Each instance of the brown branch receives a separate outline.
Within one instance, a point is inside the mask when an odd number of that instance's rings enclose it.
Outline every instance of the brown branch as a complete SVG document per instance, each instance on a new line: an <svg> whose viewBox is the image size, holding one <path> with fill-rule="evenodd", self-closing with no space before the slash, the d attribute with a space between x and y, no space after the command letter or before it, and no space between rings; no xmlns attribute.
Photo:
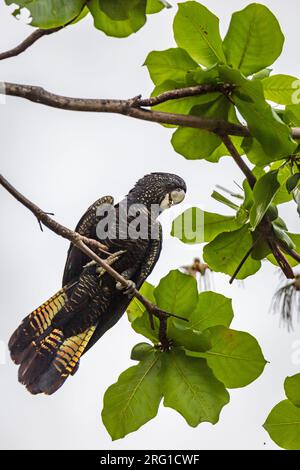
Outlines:
<svg viewBox="0 0 300 470"><path fill-rule="evenodd" d="M146 99L138 99L136 103L139 107L151 107L162 103L171 100L194 96L200 96L204 94L213 93L221 93L227 96L235 89L234 85L228 84L216 84L218 85L210 84L204 84L167 91L162 93L156 96Z"/></svg>
<svg viewBox="0 0 300 470"><path fill-rule="evenodd" d="M244 161L234 145L232 141L228 136L229 135L225 135L221 136L222 139L224 144L232 156L235 162L239 167L246 177L251 188L253 188L256 182L256 179L252 172Z"/></svg>
<svg viewBox="0 0 300 470"><path fill-rule="evenodd" d="M282 246L276 238L272 228L272 224L268 217L265 215L260 223L260 227L265 235L266 240L280 268L288 279L294 279L294 274L292 269L284 255L279 248L279 245ZM256 178L250 169L243 160L241 156L228 135L222 135L221 137L225 145L234 159L234 160L246 177L251 188L253 188L256 182ZM262 237L259 237L246 254L236 269L234 274L230 280L231 284L251 253L256 244ZM300 256L293 250L286 251L288 248L284 246L283 249L296 259L300 260Z"/></svg>
<svg viewBox="0 0 300 470"><path fill-rule="evenodd" d="M247 126L230 123L224 120L196 116L162 112L144 109L142 106L153 106L153 103L163 102L185 96L193 96L200 93L200 86L193 87L189 87L186 93L186 88L174 90L157 96L157 97L146 100L142 100L139 96L132 99L100 99L78 98L64 96L51 93L41 87L3 82L0 88L0 93L25 99L40 104L55 108L74 111L87 112L114 113L129 116L138 119L164 124L203 129L210 131L222 136L227 135L246 136L250 136L250 132ZM292 137L300 139L300 128L292 128ZM223 92L226 93L226 86L228 90L228 85L223 85Z"/></svg>
<svg viewBox="0 0 300 470"><path fill-rule="evenodd" d="M26 50L41 38L47 35L57 32L63 28L63 26L58 27L49 29L38 29L36 30L32 33L23 41L20 44L13 48L7 51L0 53L0 60L2 60L13 57L17 56Z"/></svg>
<svg viewBox="0 0 300 470"><path fill-rule="evenodd" d="M300 254L297 253L294 249L290 248L284 243L280 241L279 240L279 244L285 253L292 257L293 259L299 263L300 263Z"/></svg>
<svg viewBox="0 0 300 470"><path fill-rule="evenodd" d="M17 200L34 214L37 219L52 231L58 235L69 240L69 241L100 266L111 276L118 282L119 282L126 288L131 285L128 280L112 268L110 264L105 260L99 257L91 248L107 253L107 247L95 240L85 237L74 231L67 228L54 220L41 209L22 194L15 188L0 174L0 184ZM166 320L171 316L185 321L189 321L187 319L165 311L160 309L154 304L147 299L136 289L134 289L133 294L144 306L150 315L156 316L164 326ZM169 345L169 342L166 336L160 338L163 349L168 349ZM110 259L121 254L124 252L117 252L119 253L110 254Z"/></svg>
<svg viewBox="0 0 300 470"><path fill-rule="evenodd" d="M60 109L85 112L91 112L114 113L128 116L143 120L167 124L204 129L216 133L226 133L231 135L250 136L248 128L242 125L232 124L220 119L214 119L188 115L177 114L146 110L140 106L140 97L125 100L109 99L89 99L68 97L55 94L49 92L40 87L10 83L4 83L2 93L11 96L20 97L33 102ZM176 99L181 89L171 91Z"/></svg>

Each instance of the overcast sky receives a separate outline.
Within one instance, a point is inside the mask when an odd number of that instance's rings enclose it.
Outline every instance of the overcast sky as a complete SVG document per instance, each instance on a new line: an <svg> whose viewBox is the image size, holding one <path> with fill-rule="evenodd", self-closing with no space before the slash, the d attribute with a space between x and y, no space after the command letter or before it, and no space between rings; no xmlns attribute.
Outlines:
<svg viewBox="0 0 300 470"><path fill-rule="evenodd" d="M228 276L214 275L215 290L233 298L235 318L231 327L252 333L261 344L265 357L270 361L261 377L248 387L230 391L231 401L222 411L219 424L213 426L205 422L195 429L189 427L181 416L172 410L161 406L157 417L136 432L117 442L112 442L101 421L102 397L108 386L115 381L121 372L133 364L129 357L132 346L143 339L132 331L126 316L96 344L81 362L80 371L53 396L32 396L17 382L17 367L11 363L4 345L23 317L59 289L68 243L47 230L42 233L32 215L6 192L1 189L1 306L0 325L1 355L0 447L4 449L164 449L277 449L262 426L271 408L284 397L283 382L286 376L299 372L300 364L293 357L296 348L300 349L300 325L296 325L293 334L279 327L279 319L269 313L269 305L279 278L275 268L266 264L257 275L240 284L228 285ZM210 195L216 183L235 189L234 181L241 183L242 177L230 158L224 158L216 165L202 161L188 161L174 152L170 142L171 131L158 125L115 115L75 113L48 108L9 96L0 107L1 141L1 172L21 191L46 211L54 212L57 220L70 227L74 226L81 215L94 199L110 193L117 199L123 196L142 175L154 171L175 172L186 180L188 189L185 207L197 203L208 210L227 213ZM26 52L18 57L1 62L0 80L42 86L53 92L81 97L116 98L129 98L141 93L146 97L153 89L146 68L141 66L150 50L162 50L175 45L172 34L172 20L177 9L175 0L170 0L174 8L152 16L141 31L127 39L113 39L94 29L90 17L66 30L42 39ZM275 65L275 72L299 76L299 0L272 0L262 2L273 10L280 22L286 38L284 52ZM201 254L199 246L188 247L168 236L169 224L165 216L163 253L149 280L154 284L170 270L191 262L194 256ZM32 32L32 28L10 16L10 9L0 4L0 50L10 49ZM250 1L232 0L227 2L202 1L220 17L222 32L226 31L231 13L247 5ZM281 205L281 213L287 221L291 231L300 231L294 204ZM181 212L182 208L175 208L171 215Z"/></svg>

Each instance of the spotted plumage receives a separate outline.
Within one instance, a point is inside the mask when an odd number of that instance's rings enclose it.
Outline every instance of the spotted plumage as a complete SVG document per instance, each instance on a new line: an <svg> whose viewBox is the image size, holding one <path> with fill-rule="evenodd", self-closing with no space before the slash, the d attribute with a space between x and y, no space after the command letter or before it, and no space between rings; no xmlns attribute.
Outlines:
<svg viewBox="0 0 300 470"><path fill-rule="evenodd" d="M71 245L68 252L63 278L63 288L25 318L9 340L9 347L12 359L19 365L19 380L33 394L41 393L52 394L61 386L69 375L73 375L78 369L80 357L110 328L120 319L130 302L130 298L120 290L114 279L106 272L102 270L75 246ZM162 210L182 200L186 191L185 183L180 177L167 173L153 173L139 180L134 187L124 199L115 205L112 197L108 196L99 199L84 213L75 230L85 236L97 240L106 245L108 252L112 254L122 251L124 252L113 260L113 268L139 288L152 271L160 255L162 239L161 227L156 218ZM108 219L108 214L114 216ZM104 258L110 256L101 254ZM110 230L104 231L108 226Z"/></svg>

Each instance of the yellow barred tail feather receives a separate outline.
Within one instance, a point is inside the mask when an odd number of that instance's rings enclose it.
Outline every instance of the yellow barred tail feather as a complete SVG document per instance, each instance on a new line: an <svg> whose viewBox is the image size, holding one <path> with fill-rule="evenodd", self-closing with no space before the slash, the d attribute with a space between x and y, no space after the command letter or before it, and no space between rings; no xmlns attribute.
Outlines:
<svg viewBox="0 0 300 470"><path fill-rule="evenodd" d="M20 381L25 384L28 390L33 394L43 393L50 395L57 391L63 384L69 375L74 375L79 366L79 360L95 330L95 325L82 333L65 339L59 330L54 330L52 334L43 341L40 348L36 353L26 370L26 374L21 376ZM48 361L44 362L41 358L45 353L45 351L49 351L48 357ZM52 350L55 342L56 348L55 352Z"/></svg>
<svg viewBox="0 0 300 470"><path fill-rule="evenodd" d="M28 315L22 322L10 338L8 346L9 348L12 360L17 364L23 362L31 350L30 346L32 341L36 341L44 336L51 328L51 324L53 319L66 303L67 299L66 289L64 287L48 300Z"/></svg>

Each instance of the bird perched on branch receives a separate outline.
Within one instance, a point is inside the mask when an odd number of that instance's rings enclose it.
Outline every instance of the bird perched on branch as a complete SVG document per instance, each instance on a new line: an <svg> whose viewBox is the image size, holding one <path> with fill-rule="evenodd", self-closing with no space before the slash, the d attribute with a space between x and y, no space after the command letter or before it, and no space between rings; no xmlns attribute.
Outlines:
<svg viewBox="0 0 300 470"><path fill-rule="evenodd" d="M10 338L9 347L12 359L19 367L19 380L33 394L43 393L52 394L62 385L69 375L74 375L78 368L80 357L109 329L119 320L130 302L133 288L139 288L152 271L160 255L162 241L161 224L156 220L160 212L183 200L186 192L185 182L177 175L166 173L152 173L141 178L125 198L115 205L112 197L108 196L99 199L87 210L78 223L76 231L86 237L97 240L107 247L108 254L104 255L108 263L113 263L113 268L129 281L127 290L104 270L72 244L69 249L63 277L63 288L26 317Z"/></svg>

